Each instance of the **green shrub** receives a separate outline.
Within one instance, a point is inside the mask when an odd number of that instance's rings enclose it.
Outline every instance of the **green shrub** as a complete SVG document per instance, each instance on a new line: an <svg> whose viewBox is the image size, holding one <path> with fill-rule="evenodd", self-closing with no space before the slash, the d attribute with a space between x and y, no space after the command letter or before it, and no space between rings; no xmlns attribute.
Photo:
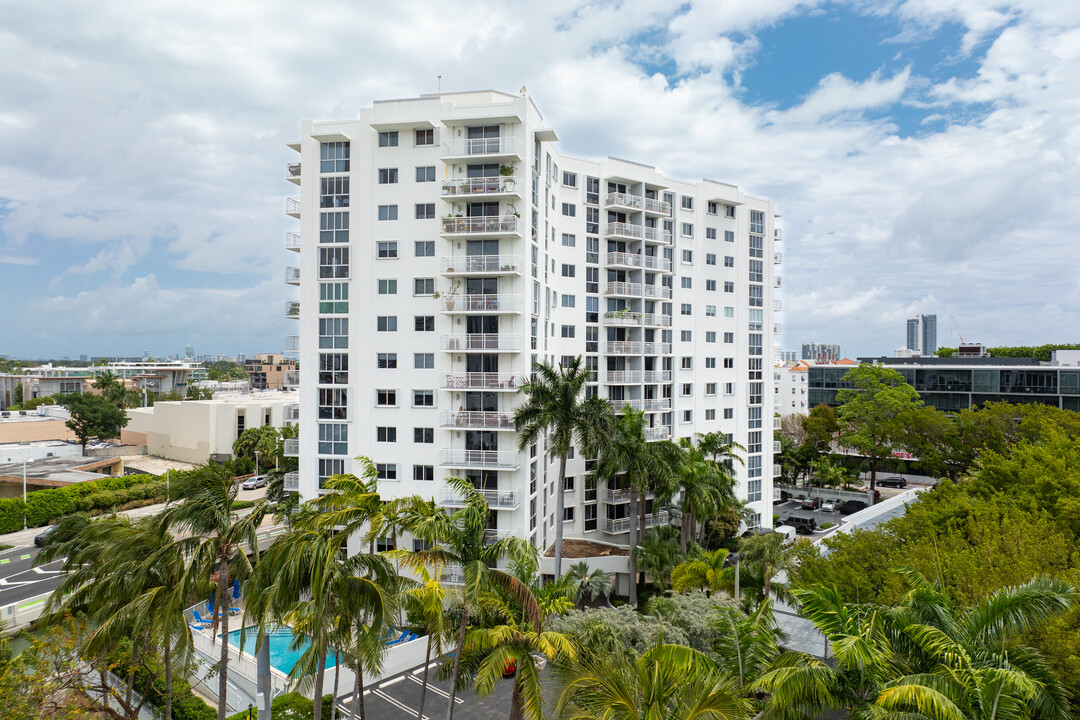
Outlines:
<svg viewBox="0 0 1080 720"><path fill-rule="evenodd" d="M310 720L313 716L314 705L313 701L296 692L292 692L276 697L271 704L271 714L277 720ZM327 720L331 717L332 695L324 695L322 699L322 717ZM227 720L248 720L248 712L246 709L227 717Z"/></svg>
<svg viewBox="0 0 1080 720"><path fill-rule="evenodd" d="M249 501L245 500L243 501L235 501L232 506L233 510L237 511L250 508L256 504L255 501Z"/></svg>
<svg viewBox="0 0 1080 720"><path fill-rule="evenodd" d="M823 529L822 530L831 528L835 526L835 523L827 522L820 524L820 529Z"/></svg>

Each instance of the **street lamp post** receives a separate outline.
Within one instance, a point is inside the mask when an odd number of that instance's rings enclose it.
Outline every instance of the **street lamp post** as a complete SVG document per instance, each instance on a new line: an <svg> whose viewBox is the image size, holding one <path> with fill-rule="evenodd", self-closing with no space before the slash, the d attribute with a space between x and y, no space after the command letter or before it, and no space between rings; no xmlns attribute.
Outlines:
<svg viewBox="0 0 1080 720"><path fill-rule="evenodd" d="M27 469L26 467L27 461L24 456L23 467L23 510L24 530L27 530L27 516L26 505L27 483Z"/></svg>
<svg viewBox="0 0 1080 720"><path fill-rule="evenodd" d="M255 474L257 475L259 472L259 454L260 454L258 450L254 450L255 458Z"/></svg>

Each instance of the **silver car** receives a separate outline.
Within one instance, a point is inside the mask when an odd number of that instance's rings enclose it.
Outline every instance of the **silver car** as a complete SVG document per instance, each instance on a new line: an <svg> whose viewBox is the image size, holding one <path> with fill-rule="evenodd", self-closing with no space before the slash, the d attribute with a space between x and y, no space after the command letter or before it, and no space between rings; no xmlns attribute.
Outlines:
<svg viewBox="0 0 1080 720"><path fill-rule="evenodd" d="M821 508L822 512L828 512L832 513L837 511L839 507L840 501L835 499L832 499L825 501Z"/></svg>
<svg viewBox="0 0 1080 720"><path fill-rule="evenodd" d="M267 483L266 475L256 475L244 480L241 485L241 489L248 490L265 487Z"/></svg>

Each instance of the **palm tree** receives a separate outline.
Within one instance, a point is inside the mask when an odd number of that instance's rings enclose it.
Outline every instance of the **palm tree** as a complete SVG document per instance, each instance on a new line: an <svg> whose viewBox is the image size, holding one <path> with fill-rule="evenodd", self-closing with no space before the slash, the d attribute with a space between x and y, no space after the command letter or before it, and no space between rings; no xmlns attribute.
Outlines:
<svg viewBox="0 0 1080 720"><path fill-rule="evenodd" d="M687 553L687 538L692 537L696 542L695 520L713 516L720 508L734 500L734 479L717 461L709 459L700 448L695 448L687 437L682 442L683 454L678 470L678 481L681 491L681 502L682 518L680 544L683 555Z"/></svg>
<svg viewBox="0 0 1080 720"><path fill-rule="evenodd" d="M434 506L430 515L415 518L410 528L417 539L434 543L431 548L400 555L408 566L454 564L460 566L464 582L461 593L462 607L451 677L450 697L447 709L447 720L452 720L460 672L461 661L471 609L477 605L483 592L496 588L508 593L523 605L528 617L539 621L539 609L527 585L511 574L495 568L497 563L509 557L518 557L535 554L535 550L525 539L514 537L492 539L488 537L489 508L484 496L466 479L450 476L445 482L464 498L464 506L451 514Z"/></svg>
<svg viewBox="0 0 1080 720"><path fill-rule="evenodd" d="M786 538L782 534L772 532L759 535L754 535L743 540L740 550L744 562L753 569L760 573L762 581L761 596L758 600L759 604L777 591L772 582L782 572L789 572L794 569L794 559L792 553L784 544ZM785 596L787 591L781 591Z"/></svg>
<svg viewBox="0 0 1080 720"><path fill-rule="evenodd" d="M573 643L563 634L542 630L542 622L531 622L526 613L520 613L498 594L485 594L482 600L485 609L502 620L502 624L488 628L475 628L469 631L466 648L470 651L484 654L483 660L479 663L474 680L474 688L481 697L490 694L498 681L510 667L516 669L511 702L510 720L543 720L542 683L540 677L539 657L543 656L549 661L571 662L578 656Z"/></svg>
<svg viewBox="0 0 1080 720"><path fill-rule="evenodd" d="M446 590L441 581L443 567L437 563L431 572L423 565L413 567L418 576L419 586L405 590L404 599L405 605L415 617L419 618L427 638L423 678L417 714L418 720L422 719L429 679L429 670L433 650L438 657L443 654L444 642L450 634L450 629L445 611L446 597Z"/></svg>
<svg viewBox="0 0 1080 720"><path fill-rule="evenodd" d="M665 527L658 530L652 530L645 534L638 550L639 555L638 562L640 569L651 578L657 592L662 593L666 590L670 580L672 571L678 565L680 558L678 542L675 537L676 529L671 527Z"/></svg>
<svg viewBox="0 0 1080 720"><path fill-rule="evenodd" d="M674 568L671 574L672 586L677 593L685 593L695 590L700 590L713 593L725 590L732 584L730 578L730 569L725 568L725 562L729 554L727 549L722 548L714 551L703 551L695 557L686 560Z"/></svg>
<svg viewBox="0 0 1080 720"><path fill-rule="evenodd" d="M176 491L182 501L166 510L163 515L165 523L174 533L185 535L178 543L182 552L190 556L190 568L203 580L217 573L217 590L214 596L214 606L211 633L216 643L220 626L221 649L218 670L218 720L225 720L228 664L228 634L229 630L228 593L232 578L245 578L252 568L247 552L258 553L257 531L266 512L266 502L259 501L248 515L241 517L233 509L239 486L226 467L207 463L184 475L176 484Z"/></svg>
<svg viewBox="0 0 1080 720"><path fill-rule="evenodd" d="M734 463L744 464L743 459L737 455L735 451L746 452L746 448L740 444L733 441L730 435L716 431L698 435L698 450L708 456L729 474L734 473Z"/></svg>
<svg viewBox="0 0 1080 720"><path fill-rule="evenodd" d="M586 655L567 675L556 704L556 713L567 718L604 718L608 720L745 720L752 714L750 701L742 697L736 680L729 676L721 666L706 655L686 646L663 644L659 641L636 658L620 654L614 656Z"/></svg>
<svg viewBox="0 0 1080 720"><path fill-rule="evenodd" d="M710 621L715 632L714 649L719 657L731 667L737 668L740 687L744 687L750 682L758 678L779 653L780 643L784 636L773 615L772 601L767 599L748 616L736 607L716 608Z"/></svg>
<svg viewBox="0 0 1080 720"><path fill-rule="evenodd" d="M571 566L567 575L570 585L570 593L573 600L578 609L583 609L586 601L592 601L601 596L610 593L612 589L612 583L610 575L598 569L590 571L588 564L583 561Z"/></svg>
<svg viewBox="0 0 1080 720"><path fill-rule="evenodd" d="M535 363L533 378L521 385L520 390L528 399L514 411L514 424L518 434L518 450L522 451L546 433L550 455L559 458L559 477L556 496L555 578L561 577L564 501L564 492L567 457L576 443L580 452L587 457L595 456L610 434L613 419L610 403L597 397L582 399L583 392L590 375L583 365L582 359L579 355L568 366L556 368L544 363Z"/></svg>

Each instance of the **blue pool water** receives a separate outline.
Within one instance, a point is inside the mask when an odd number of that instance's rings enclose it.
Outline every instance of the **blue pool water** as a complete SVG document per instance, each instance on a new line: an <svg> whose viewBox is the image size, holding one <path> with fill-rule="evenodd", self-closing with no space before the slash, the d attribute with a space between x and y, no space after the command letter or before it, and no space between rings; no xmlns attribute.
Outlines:
<svg viewBox="0 0 1080 720"><path fill-rule="evenodd" d="M289 628L280 628L271 631L268 636L270 652L270 664L276 669L286 674L290 673L298 660L311 644L309 636L304 635L299 646L295 650L290 647L294 637L294 632ZM257 633L254 628L247 628L244 644L240 647L240 630L229 632L229 644L240 649L251 656L255 656ZM328 653L325 668L332 668L335 664L333 650Z"/></svg>

